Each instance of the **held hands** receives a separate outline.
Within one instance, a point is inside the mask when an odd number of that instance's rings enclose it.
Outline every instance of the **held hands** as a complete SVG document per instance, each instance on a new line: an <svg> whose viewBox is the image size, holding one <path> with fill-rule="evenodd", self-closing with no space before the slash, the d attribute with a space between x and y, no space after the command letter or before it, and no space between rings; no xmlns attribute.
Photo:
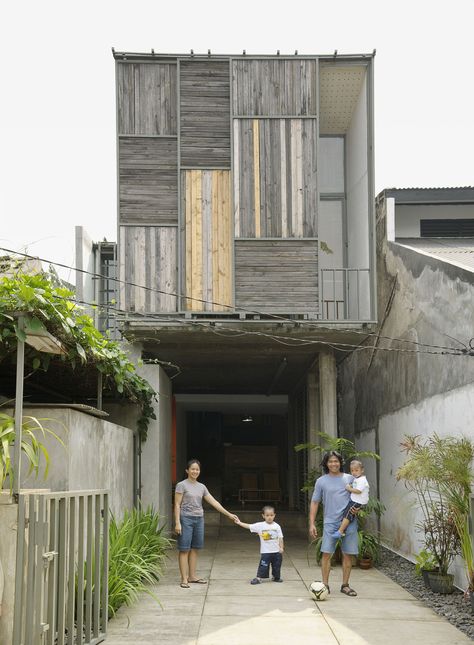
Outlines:
<svg viewBox="0 0 474 645"><path fill-rule="evenodd" d="M239 516L234 516L234 523L240 526L242 525L242 523L238 517Z"/></svg>
<svg viewBox="0 0 474 645"><path fill-rule="evenodd" d="M234 523L239 524L240 522L240 520L238 516L234 514L231 514L229 517L230 519L234 521Z"/></svg>

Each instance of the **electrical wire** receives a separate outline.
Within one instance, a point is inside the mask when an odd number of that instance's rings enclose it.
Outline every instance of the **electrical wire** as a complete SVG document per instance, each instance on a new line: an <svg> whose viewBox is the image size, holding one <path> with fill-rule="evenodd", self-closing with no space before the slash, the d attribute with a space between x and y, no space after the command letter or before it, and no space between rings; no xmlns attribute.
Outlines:
<svg viewBox="0 0 474 645"><path fill-rule="evenodd" d="M371 345L360 345L338 342L332 343L323 338L299 339L253 330L238 330L238 336L254 335L265 336L288 346L299 346L313 344L325 345L335 349L350 348L344 351L359 351L363 349L374 349L378 351L393 351L410 353L465 355L471 355L471 350L460 340L452 339L464 346L464 350L448 346L430 344L412 340L386 336L380 336L375 332L368 332L346 328L339 328L338 331L364 335L364 338L375 336L380 339L404 343L408 343L430 349L422 350L414 350L398 348L389 348ZM263 312L206 300L193 298L179 293L166 291L124 280L115 277L80 269L54 261L9 249L1 246L0 250L30 259L35 259L48 264L76 271L97 278L112 281L153 292L208 304L226 307L234 312L240 311L273 319L279 322L298 326L302 324L306 327L321 330L322 326L311 322L301 321ZM183 323L207 327L211 324L195 320L176 318L172 318L168 315L161 316L153 312L132 312L121 310L114 306L101 305L70 298L71 301L93 307L109 308L127 318L139 316L139 317L154 320ZM219 332L210 325L211 331L223 336L222 331L228 331L234 334L237 330L225 327L219 322ZM444 350L446 351L430 351L431 349Z"/></svg>

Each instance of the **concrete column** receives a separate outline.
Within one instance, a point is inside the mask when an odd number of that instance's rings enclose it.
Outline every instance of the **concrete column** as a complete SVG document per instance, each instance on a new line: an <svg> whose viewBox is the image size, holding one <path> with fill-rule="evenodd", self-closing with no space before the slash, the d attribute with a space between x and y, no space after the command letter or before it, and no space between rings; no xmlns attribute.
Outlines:
<svg viewBox="0 0 474 645"><path fill-rule="evenodd" d="M6 491L0 494L0 560L3 571L3 587L0 599L0 643L12 643L14 609L14 598L15 584L17 527L18 505L11 503L10 496Z"/></svg>
<svg viewBox="0 0 474 645"><path fill-rule="evenodd" d="M332 437L337 437L337 398L336 394L337 372L334 353L325 351L319 354L319 372L320 416L321 431L326 433Z"/></svg>
<svg viewBox="0 0 474 645"><path fill-rule="evenodd" d="M308 373L307 380L307 404L308 442L316 445L320 445L320 438L317 434L321 431L320 418L320 404L319 381L319 368L317 362ZM308 470L312 470L316 468L320 460L320 456L317 450L313 450L308 452Z"/></svg>
<svg viewBox="0 0 474 645"><path fill-rule="evenodd" d="M141 463L142 467L142 504L144 508L151 504L160 514L169 527L172 509L171 496L172 487L171 478L171 432L172 410L172 393L171 382L162 368L156 365L145 365L139 368L139 372L150 384L158 394L158 401L155 405L156 420L151 419L148 428L147 439L142 445Z"/></svg>

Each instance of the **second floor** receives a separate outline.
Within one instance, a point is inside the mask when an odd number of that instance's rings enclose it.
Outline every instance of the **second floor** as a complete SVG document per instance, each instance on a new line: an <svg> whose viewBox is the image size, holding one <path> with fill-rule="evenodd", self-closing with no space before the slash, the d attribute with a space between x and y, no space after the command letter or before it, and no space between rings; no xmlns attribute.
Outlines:
<svg viewBox="0 0 474 645"><path fill-rule="evenodd" d="M135 54L115 52L117 88L118 212L118 260L121 283L119 298L120 308L138 313L252 317L261 314L327 321L374 321L373 99L373 56L241 56Z"/></svg>

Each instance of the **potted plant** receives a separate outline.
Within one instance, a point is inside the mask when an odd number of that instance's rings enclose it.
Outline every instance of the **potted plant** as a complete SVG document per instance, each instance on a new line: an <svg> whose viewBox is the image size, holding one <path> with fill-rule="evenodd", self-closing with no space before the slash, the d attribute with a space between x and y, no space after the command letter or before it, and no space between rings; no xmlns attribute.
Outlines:
<svg viewBox="0 0 474 645"><path fill-rule="evenodd" d="M423 519L417 525L417 529L424 534L425 547L431 553L438 566L438 570L427 573L430 588L437 593L451 593L454 589L452 575L447 572L454 558L460 551L460 543L456 520L456 515L446 496L446 481L449 481L451 471L456 468L455 460L451 462L445 459L445 452L454 439L450 438L440 438L436 435L422 439L418 436L406 436L401 448L407 452L407 459L397 472L397 479L404 481L407 488L417 496Z"/></svg>
<svg viewBox="0 0 474 645"><path fill-rule="evenodd" d="M436 571L438 568L437 562L433 554L426 549L422 549L418 554L416 558L415 570L416 574L422 576L425 587L429 588L428 572Z"/></svg>
<svg viewBox="0 0 474 645"><path fill-rule="evenodd" d="M361 569L368 569L372 567L374 563L378 561L380 548L379 537L365 529L360 529L358 532L358 539L359 549L358 564Z"/></svg>

